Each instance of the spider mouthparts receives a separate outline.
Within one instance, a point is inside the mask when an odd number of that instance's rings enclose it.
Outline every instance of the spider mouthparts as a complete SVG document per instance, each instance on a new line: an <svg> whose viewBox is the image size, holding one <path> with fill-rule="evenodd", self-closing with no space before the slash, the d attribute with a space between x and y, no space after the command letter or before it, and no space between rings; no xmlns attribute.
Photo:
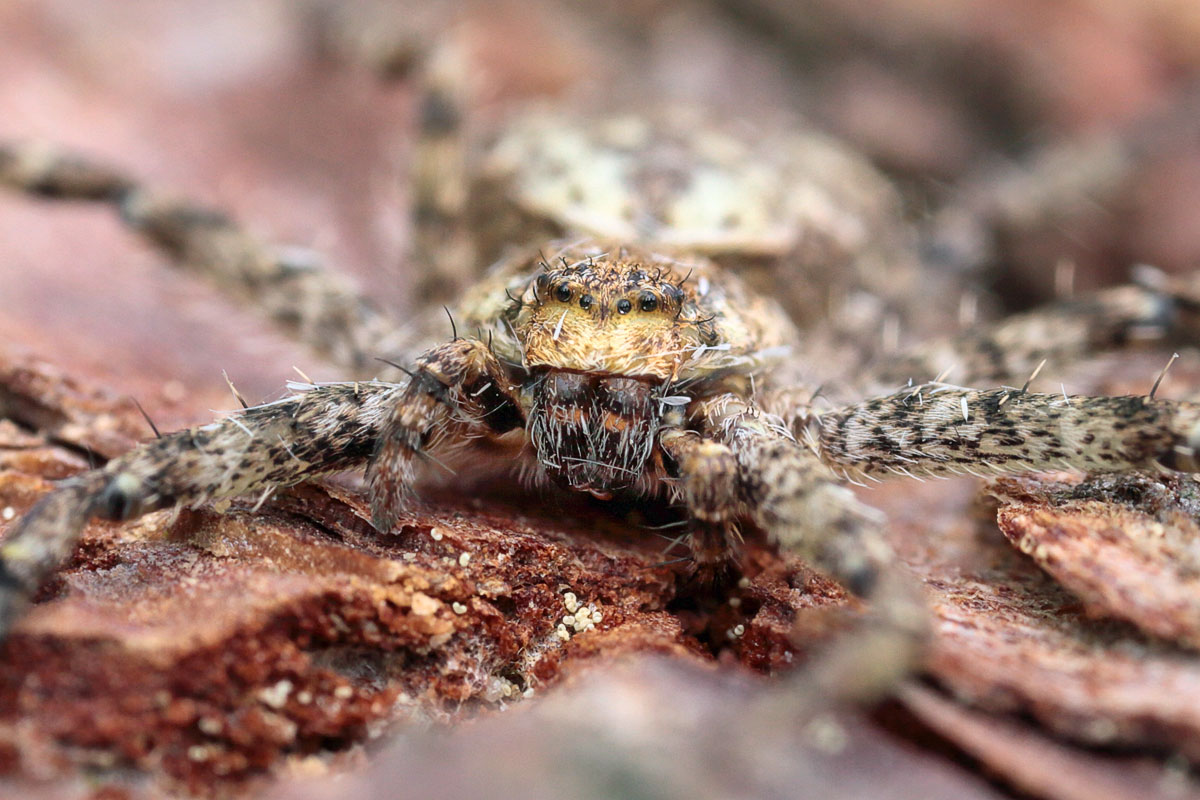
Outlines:
<svg viewBox="0 0 1200 800"><path fill-rule="evenodd" d="M561 486L577 492L586 492L601 500L610 500L617 491L635 486L645 472L646 464L654 445L660 411L655 399L654 386L647 381L623 376L550 370L535 397L528 419L529 437L548 477Z"/></svg>

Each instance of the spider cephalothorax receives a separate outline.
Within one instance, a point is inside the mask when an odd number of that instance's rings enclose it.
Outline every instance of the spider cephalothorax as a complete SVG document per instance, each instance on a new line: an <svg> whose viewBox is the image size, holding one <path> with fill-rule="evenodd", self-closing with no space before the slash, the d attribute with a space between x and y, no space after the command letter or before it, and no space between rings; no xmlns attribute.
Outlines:
<svg viewBox="0 0 1200 800"><path fill-rule="evenodd" d="M567 488L607 499L620 490L655 493L674 466L659 446L662 435L686 425L692 401L720 392L746 392L750 376L787 354L795 334L782 311L770 301L755 297L732 275L713 281L715 267L703 259L681 260L639 249L582 241L503 262L464 307L467 325L488 337L487 355L476 347L472 358L495 363L479 369L496 375L459 392L458 407L470 407L483 428L493 435L524 426L529 444L526 471ZM445 377L444 358L424 358L420 368ZM385 469L398 452L384 445L377 470ZM416 381L417 392L438 394L445 382L439 377L431 389ZM384 506L396 490L378 483ZM504 399L482 402L498 386ZM443 426L431 429L430 437L441 438Z"/></svg>
<svg viewBox="0 0 1200 800"><path fill-rule="evenodd" d="M597 252L572 262L561 256L556 269L544 264L544 270L533 279L511 312L514 330L522 348L526 382L528 433L542 471L559 485L607 499L616 491L636 486L644 490L661 474L661 459L650 462L658 432L668 414L667 424L679 425L683 397L672 394L696 354L721 344L714 317L703 312L694 286L686 286L690 271L664 258L623 251L614 256Z"/></svg>
<svg viewBox="0 0 1200 800"><path fill-rule="evenodd" d="M689 267L682 270L666 258L626 252L613 257L598 252L572 263L563 258L561 268L547 269L530 282L513 315L515 327L525 349L525 367L578 370L637 377L663 382L675 379L685 356L700 347L719 344L711 316L702 313L694 287L687 287Z"/></svg>

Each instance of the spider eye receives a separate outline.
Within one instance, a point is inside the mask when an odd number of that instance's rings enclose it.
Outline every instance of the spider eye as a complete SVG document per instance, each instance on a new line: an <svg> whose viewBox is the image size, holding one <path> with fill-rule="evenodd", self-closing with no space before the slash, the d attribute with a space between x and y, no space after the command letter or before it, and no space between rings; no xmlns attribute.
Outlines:
<svg viewBox="0 0 1200 800"><path fill-rule="evenodd" d="M594 298L589 294L585 294L580 298L579 305L583 310L587 310L591 308L594 302Z"/></svg>
<svg viewBox="0 0 1200 800"><path fill-rule="evenodd" d="M627 299L622 299L617 302L616 307L619 314L628 314L632 308L631 302Z"/></svg>
<svg viewBox="0 0 1200 800"><path fill-rule="evenodd" d="M654 312L658 307L658 299L653 293L647 292L643 292L639 298L639 309L643 312Z"/></svg>
<svg viewBox="0 0 1200 800"><path fill-rule="evenodd" d="M572 292L568 284L564 283L560 283L555 290L555 296L558 301L563 302L568 302L571 298Z"/></svg>

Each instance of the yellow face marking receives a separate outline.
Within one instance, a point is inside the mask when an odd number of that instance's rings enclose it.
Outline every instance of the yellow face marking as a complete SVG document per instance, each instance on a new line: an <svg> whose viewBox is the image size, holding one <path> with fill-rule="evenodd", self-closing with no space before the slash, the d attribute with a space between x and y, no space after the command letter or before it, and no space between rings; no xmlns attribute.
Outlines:
<svg viewBox="0 0 1200 800"><path fill-rule="evenodd" d="M504 261L467 297L462 309L467 327L487 331L500 358L526 367L637 377L664 383L758 372L784 359L797 337L795 327L777 304L752 292L742 281L702 257L680 262L663 253L590 241L554 244L533 254Z"/></svg>
<svg viewBox="0 0 1200 800"><path fill-rule="evenodd" d="M528 368L542 366L582 371L669 378L690 352L703 343L704 332L700 329L695 307L689 311L684 281L688 274L630 258L618 259L594 258L578 262L564 262L539 274L529 285L522 299L523 312L517 321L525 343L525 363Z"/></svg>

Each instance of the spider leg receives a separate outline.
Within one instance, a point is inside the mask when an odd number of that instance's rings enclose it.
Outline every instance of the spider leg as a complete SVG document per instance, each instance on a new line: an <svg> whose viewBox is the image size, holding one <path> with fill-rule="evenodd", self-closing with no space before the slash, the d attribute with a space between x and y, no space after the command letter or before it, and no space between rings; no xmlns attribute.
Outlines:
<svg viewBox="0 0 1200 800"><path fill-rule="evenodd" d="M475 339L457 339L428 351L419 359L412 379L383 424L378 445L367 474L375 526L382 531L390 530L407 499L417 459L446 441L460 441L469 437L509 431L524 424L524 414L517 399L518 389L509 379L503 366L486 343Z"/></svg>
<svg viewBox="0 0 1200 800"><path fill-rule="evenodd" d="M93 517L119 521L132 519L159 509L191 505L263 491L268 488L291 485L320 474L353 468L368 461L393 407L404 398L404 385L371 382L321 385L276 402L242 410L216 422L164 435L108 462L104 467L70 478L46 495L17 523L0 545L0 639L4 635L42 581L70 554L86 522Z"/></svg>
<svg viewBox="0 0 1200 800"><path fill-rule="evenodd" d="M912 388L818 415L810 434L822 460L849 478L1075 469L1097 473L1156 468L1190 472L1200 471L1200 404L1156 399L1143 396L1095 397L1032 393L1014 389L972 390L935 384Z"/></svg>
<svg viewBox="0 0 1200 800"><path fill-rule="evenodd" d="M249 302L304 343L362 378L377 373L376 356L391 356L412 350L413 336L371 303L348 280L322 267L319 256L311 251L277 246L263 242L224 214L191 201L168 199L119 170L42 144L0 143L0 184L40 197L101 202L113 207L127 226L166 253L174 264L202 276L222 289Z"/></svg>
<svg viewBox="0 0 1200 800"><path fill-rule="evenodd" d="M468 132L468 114L473 92L470 38L456 22L453 4L412 3L399 10L394 3L322 3L302 11L316 52L323 57L371 72L382 81L411 81L416 102L417 130L411 162L413 241L412 256L417 282L415 291L422 305L437 307L458 297L472 283L480 259L467 211L472 202L468 171L472 138ZM488 204L487 215L495 213L495 205Z"/></svg>
<svg viewBox="0 0 1200 800"><path fill-rule="evenodd" d="M959 385L996 384L1021 385L1044 360L1052 371L1065 364L1141 343L1194 341L1197 332L1196 301L1189 296L1189 287L1180 283L1160 287L1132 285L1113 288L1044 306L991 325L979 326L954 337L932 341L903 355L875 364L858 383L860 396L909 381L926 382L952 368L950 376Z"/></svg>
<svg viewBox="0 0 1200 800"><path fill-rule="evenodd" d="M792 688L793 699L802 704L818 698L838 697L864 700L878 696L913 668L927 630L927 614L914 582L894 567L895 557L883 533L883 514L859 501L811 450L797 442L778 419L734 397L727 396L705 401L693 409L704 434L667 430L659 440L678 466L683 499L688 503L700 539L692 544L697 559L713 557L710 551L718 529L728 532L734 518L745 514L785 547L798 553L819 569L830 574L871 604L871 615L861 627L823 652Z"/></svg>
<svg viewBox="0 0 1200 800"><path fill-rule="evenodd" d="M759 406L783 418L795 435L803 436L818 414L813 401L820 395L845 399L885 394L899 384L910 384L897 398L912 392L912 382L941 381L949 373L957 384L1025 386L1044 365L1051 371L1066 364L1142 343L1169 343L1182 345L1196 340L1200 327L1200 280L1183 278L1167 279L1153 274L1141 281L1144 285L1123 286L1048 305L994 324L976 327L957 336L936 340L874 364L853 378L836 380L816 391L804 384L810 375L790 375L760 395ZM1009 390L1010 397L1024 393Z"/></svg>
<svg viewBox="0 0 1200 800"><path fill-rule="evenodd" d="M1070 230L1073 218L1084 208L1119 208L1135 177L1178 143L1193 140L1200 112L1200 94L1193 87L1175 94L1171 102L1133 119L1102 136L1066 137L1033 151L1018 163L986 163L962 176L942 207L922 224L923 248L928 264L976 275L989 265L1009 263L1017 255L1011 251L1011 243L1027 241L1034 232L1054 226Z"/></svg>
<svg viewBox="0 0 1200 800"><path fill-rule="evenodd" d="M349 3L320 1L297 4L296 13L305 30L312 55L323 61L366 67L382 81L407 80L419 66L428 49L428 42L442 35L447 24L446 11L440 4L406 3L399 9L395 3Z"/></svg>
<svg viewBox="0 0 1200 800"><path fill-rule="evenodd" d="M467 216L469 193L469 139L464 124L469 91L467 56L452 37L446 37L424 60L418 74L419 126L413 161L414 260L421 268L417 291L426 303L440 303L458 296L474 280L477 255Z"/></svg>
<svg viewBox="0 0 1200 800"><path fill-rule="evenodd" d="M689 516L689 543L693 561L702 572L726 563L733 547L732 536L737 515L742 509L738 488L738 465L733 451L726 445L692 431L671 428L660 434L660 445L676 465L678 476L677 493L686 506Z"/></svg>

